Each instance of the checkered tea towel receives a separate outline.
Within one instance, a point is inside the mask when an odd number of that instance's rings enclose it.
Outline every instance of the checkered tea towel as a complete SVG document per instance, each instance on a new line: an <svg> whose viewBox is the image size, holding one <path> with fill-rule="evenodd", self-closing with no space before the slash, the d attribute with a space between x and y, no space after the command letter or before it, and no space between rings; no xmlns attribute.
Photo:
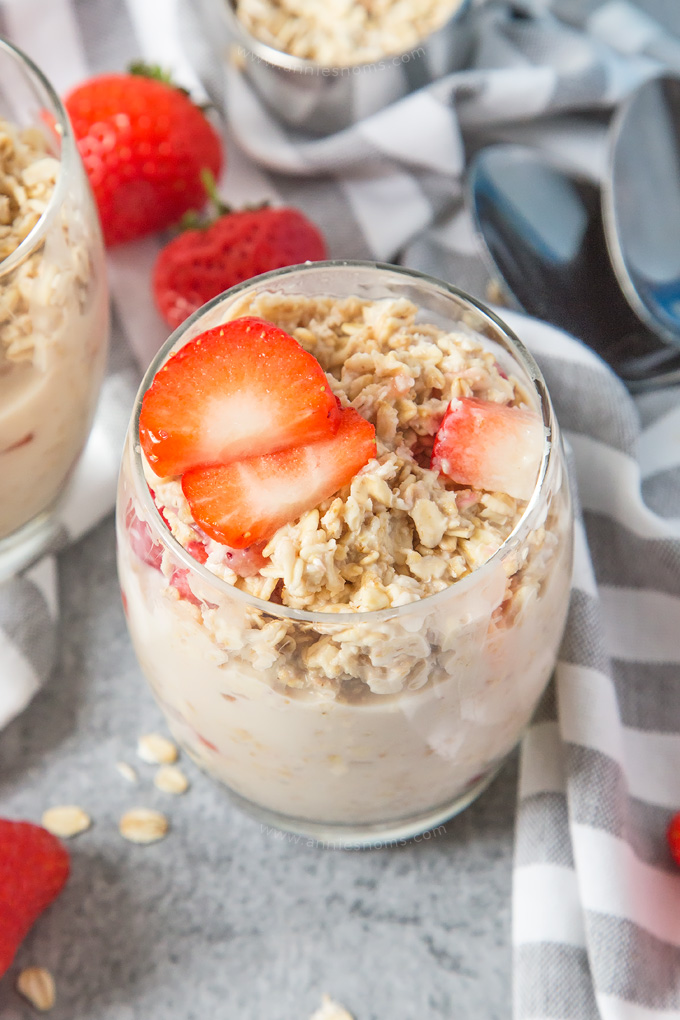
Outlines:
<svg viewBox="0 0 680 1020"><path fill-rule="evenodd" d="M544 324L509 313L508 320L542 364L571 452L580 501L572 604L556 677L523 744L514 888L515 1020L669 1020L680 1017L680 877L665 848L664 831L672 812L680 808L680 393L669 389L632 400L604 364L576 341ZM6 0L0 6L0 29L33 57L62 92L89 72L120 67L138 55L169 65L189 88L202 82L228 113L229 166L221 188L233 203L265 198L298 204L323 227L334 257L396 259L483 295L487 279L460 196L466 157L480 144L505 139L540 145L598 178L602 172L603 118L634 87L665 64L680 71L680 6L673 1L529 0L481 5L473 64L331 139L300 141L277 125L235 72L217 63L187 0ZM156 238L112 252L109 263L116 331L113 369L88 451L64 511L64 535L77 536L111 507L117 454L136 376L166 335L149 300L149 272L161 241ZM54 562L48 558L0 594L0 722L10 717L48 674L57 608ZM109 449L109 459L90 455L100 445Z"/></svg>

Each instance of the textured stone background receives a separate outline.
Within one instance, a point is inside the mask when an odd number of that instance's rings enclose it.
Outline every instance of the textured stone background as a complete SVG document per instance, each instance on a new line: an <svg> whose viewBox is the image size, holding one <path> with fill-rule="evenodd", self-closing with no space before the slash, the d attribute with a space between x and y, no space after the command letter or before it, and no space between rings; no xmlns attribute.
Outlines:
<svg viewBox="0 0 680 1020"><path fill-rule="evenodd" d="M23 716L0 735L0 814L39 820L44 808L58 803L78 803L94 817L94 828L70 842L74 870L66 890L26 941L11 972L0 983L1 1020L28 1020L37 1016L13 990L19 968L33 964L49 967L57 980L58 1002L49 1020L307 1020L327 991L351 1009L358 1020L425 1020L431 1018L502 1020L510 1017L510 902L512 836L516 775L511 764L477 803L434 838L400 848L376 851L330 851L269 833L231 807L227 795L185 759L183 765L193 785L183 798L160 793L150 783L154 770L135 759L136 736L164 725L140 674L125 629L115 573L113 523L109 520L61 558L63 623L61 663L51 682ZM149 848L129 845L117 833L117 820L127 808L138 805L156 806L170 815L173 829L166 840ZM144 781L133 788L114 769L121 758L134 764Z"/></svg>

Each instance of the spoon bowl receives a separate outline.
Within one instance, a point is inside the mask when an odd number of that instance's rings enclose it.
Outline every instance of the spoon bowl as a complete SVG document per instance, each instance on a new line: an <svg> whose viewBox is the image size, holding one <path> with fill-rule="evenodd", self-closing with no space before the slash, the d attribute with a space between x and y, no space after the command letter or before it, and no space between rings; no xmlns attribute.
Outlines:
<svg viewBox="0 0 680 1020"><path fill-rule="evenodd" d="M605 230L613 268L624 295L641 320L667 343L680 347L680 77L664 75L643 83L620 110L612 123L610 153L610 176L603 190L603 213Z"/></svg>
<svg viewBox="0 0 680 1020"><path fill-rule="evenodd" d="M513 306L548 321L579 337L608 362L632 390L648 389L680 379L680 352L664 344L642 321L625 298L611 264L603 222L599 189L592 181L566 170L537 150L517 145L494 145L481 150L473 161L468 180L468 199L482 247L490 269L510 297Z"/></svg>

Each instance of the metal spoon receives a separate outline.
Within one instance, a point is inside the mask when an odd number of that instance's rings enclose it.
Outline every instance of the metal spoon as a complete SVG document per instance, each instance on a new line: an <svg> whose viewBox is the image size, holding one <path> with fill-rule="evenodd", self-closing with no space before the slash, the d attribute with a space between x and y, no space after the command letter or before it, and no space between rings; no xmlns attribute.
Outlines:
<svg viewBox="0 0 680 1020"><path fill-rule="evenodd" d="M680 347L680 77L666 75L647 81L636 90L614 119L611 129L610 164L611 172L602 193L605 231L616 276L626 298L642 321L668 343Z"/></svg>
<svg viewBox="0 0 680 1020"><path fill-rule="evenodd" d="M519 145L496 145L481 150L473 161L468 181L469 201L490 269L499 279L514 307L553 323L583 340L608 362L632 390L643 390L680 381L680 351L667 346L643 324L625 299L611 265L603 225L599 190L594 183L565 171L539 151Z"/></svg>

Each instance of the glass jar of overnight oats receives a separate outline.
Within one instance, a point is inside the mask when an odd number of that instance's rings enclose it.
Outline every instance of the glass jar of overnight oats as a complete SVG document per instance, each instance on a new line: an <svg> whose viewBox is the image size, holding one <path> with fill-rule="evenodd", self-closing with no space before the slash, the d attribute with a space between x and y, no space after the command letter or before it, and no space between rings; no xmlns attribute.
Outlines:
<svg viewBox="0 0 680 1020"><path fill-rule="evenodd" d="M132 420L122 462L117 513L119 572L129 629L142 668L176 738L196 762L230 789L242 807L273 825L338 845L369 845L417 834L461 811L484 789L519 739L552 672L568 605L572 547L572 511L559 431L540 371L525 348L500 320L454 287L399 267L344 262L311 264L280 270L241 284L203 307L171 336L145 375ZM243 316L256 316L284 329L319 361L337 398L376 426L376 453L344 488L278 529L265 543L236 551L209 537L193 518L178 478L156 476L140 445L139 418L144 396L167 359L205 331ZM455 482L429 463L449 402L459 407L510 410L534 421L534 474L520 484L512 473L504 492L491 476L488 488ZM499 460L517 457L512 435Z"/></svg>
<svg viewBox="0 0 680 1020"><path fill-rule="evenodd" d="M104 372L109 330L108 296L103 244L95 206L65 110L48 82L31 61L5 41L0 41L0 463L4 488L0 504L0 578L18 569L42 550L52 537L54 507L86 441Z"/></svg>

